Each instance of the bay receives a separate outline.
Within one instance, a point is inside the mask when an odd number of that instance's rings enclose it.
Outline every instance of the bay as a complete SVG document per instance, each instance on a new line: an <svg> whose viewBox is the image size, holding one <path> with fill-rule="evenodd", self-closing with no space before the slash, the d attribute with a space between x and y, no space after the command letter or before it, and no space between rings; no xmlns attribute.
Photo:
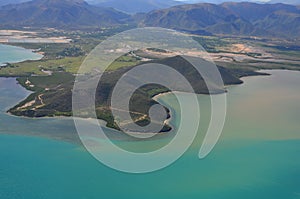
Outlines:
<svg viewBox="0 0 300 199"><path fill-rule="evenodd" d="M0 66L7 63L12 63L21 62L27 60L37 60L42 58L44 56L36 53L33 53L32 50L30 50L19 47L7 45L4 45L0 44Z"/></svg>
<svg viewBox="0 0 300 199"><path fill-rule="evenodd" d="M209 97L204 95L198 95L201 112L201 124L197 138L186 154L175 163L164 169L153 173L137 175L118 172L103 165L93 158L84 148L68 139L76 133L72 119L63 118L30 119L11 116L4 112L30 93L17 85L15 79L0 79L0 171L0 198L18 199L61 198L151 198L214 198L300 198L299 190L300 178L300 119L300 92L298 86L300 82L300 72L288 71L263 71L272 74L271 76L248 77L243 79L245 84L237 86L230 86L228 94L228 110L226 123L220 140L211 154L203 160L198 159L198 154L209 119ZM171 136L162 139L139 142L124 140L116 141L120 146L138 150L142 148L150 149L168 141ZM180 109L173 95L162 95L158 101L171 108L173 117L171 123L176 128L180 121ZM180 94L189 100L189 94Z"/></svg>

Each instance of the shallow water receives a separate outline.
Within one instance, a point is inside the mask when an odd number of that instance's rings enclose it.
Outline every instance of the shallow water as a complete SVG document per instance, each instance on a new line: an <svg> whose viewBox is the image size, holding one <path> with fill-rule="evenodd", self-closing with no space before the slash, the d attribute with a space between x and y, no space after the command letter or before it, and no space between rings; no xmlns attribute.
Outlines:
<svg viewBox="0 0 300 199"><path fill-rule="evenodd" d="M35 53L34 53L30 50L19 47L4 45L0 44L0 66L3 64L8 63L12 63L19 62L27 60L37 60L42 58L43 56L39 54Z"/></svg>
<svg viewBox="0 0 300 199"><path fill-rule="evenodd" d="M87 198L181 198L263 198L300 198L300 122L300 93L299 89L300 81L300 73L288 71L269 71L273 75L266 77L249 77L244 79L245 84L229 87L228 100L228 116L221 139L211 154L203 160L198 159L198 153L207 124L209 116L209 96L199 95L202 119L198 137L186 154L175 163L160 171L148 174L137 175L121 173L108 168L97 161L80 146L67 142L61 134L76 134L72 119L30 119L13 117L4 113L7 108L13 105L26 96L28 92L18 86L13 79L0 79L0 164L0 198L33 199L72 198L76 199ZM135 149L144 148L151 148L164 142L169 139L158 139L145 142L117 141L119 145ZM178 106L172 95L165 95L159 99L164 104L171 106L174 114L171 122L176 128L180 119ZM51 133L57 140L47 139ZM188 99L189 94L181 94Z"/></svg>

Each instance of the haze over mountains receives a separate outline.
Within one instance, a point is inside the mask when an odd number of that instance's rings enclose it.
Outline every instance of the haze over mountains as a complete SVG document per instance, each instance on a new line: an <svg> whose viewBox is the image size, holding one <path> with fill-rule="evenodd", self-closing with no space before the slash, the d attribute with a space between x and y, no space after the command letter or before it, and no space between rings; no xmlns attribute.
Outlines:
<svg viewBox="0 0 300 199"><path fill-rule="evenodd" d="M0 8L0 28L45 27L50 27L68 29L72 28L77 29L89 27L107 27L116 26L124 24L138 24L144 26L154 26L174 29L187 32L199 34L225 34L236 35L259 36L294 37L299 37L300 27L300 6L281 4L259 4L246 2L238 3L233 3L211 4L205 3L178 5L170 8L155 10L138 17L132 16L112 8L107 8L91 5L82 0L33 0L33 1L12 5L14 4L7 5ZM160 0L147 0L143 3L159 2ZM142 0L130 0L125 2L129 3ZM169 0L164 2L172 4L173 0ZM113 0L115 2L124 0Z"/></svg>
<svg viewBox="0 0 300 199"><path fill-rule="evenodd" d="M148 12L153 10L158 9L168 8L172 6L184 4L207 3L220 4L226 2L245 2L245 0L86 0L89 4L104 7L111 7L121 11L129 13L133 13ZM296 5L300 5L300 0L249 0L246 2L265 3L280 3ZM19 3L31 1L32 0L0 0L0 6L11 4L17 4Z"/></svg>
<svg viewBox="0 0 300 199"><path fill-rule="evenodd" d="M94 1L95 5L103 7L111 7L124 12L128 13L132 13L149 12L153 10L161 9L164 8L168 8L177 5L184 4L183 2L172 0L103 0L103 2L97 3L97 1L98 0Z"/></svg>
<svg viewBox="0 0 300 199"><path fill-rule="evenodd" d="M106 7L110 7L124 11L128 10L130 12L134 11L135 12L146 12L151 11L155 9L158 9L165 8L177 5L184 4L184 2L173 0L87 0L85 1L92 5L96 5ZM15 4L32 1L30 0L0 0L0 6L12 4Z"/></svg>
<svg viewBox="0 0 300 199"><path fill-rule="evenodd" d="M190 4L201 3L207 3L220 4L226 2L245 2L262 3L280 3L296 5L300 5L300 0L247 0L249 1L243 0L182 0L182 2Z"/></svg>
<svg viewBox="0 0 300 199"><path fill-rule="evenodd" d="M299 37L300 27L300 7L291 5L279 4L260 4L245 2L241 3L224 3L219 5L203 3L205 4L196 4L177 6L170 8L151 12L147 14L143 22L144 26L156 26L180 30L189 32L205 34L226 34L260 36L264 36L268 35L273 36Z"/></svg>
<svg viewBox="0 0 300 199"><path fill-rule="evenodd" d="M27 27L31 26L34 27L53 27L66 28L70 27L74 28L79 27L100 27L111 26L120 24L125 23L128 18L129 20L129 15L115 10L110 8L102 8L93 6L89 4L82 0L36 0L18 4L12 4L4 6L0 8L0 27Z"/></svg>

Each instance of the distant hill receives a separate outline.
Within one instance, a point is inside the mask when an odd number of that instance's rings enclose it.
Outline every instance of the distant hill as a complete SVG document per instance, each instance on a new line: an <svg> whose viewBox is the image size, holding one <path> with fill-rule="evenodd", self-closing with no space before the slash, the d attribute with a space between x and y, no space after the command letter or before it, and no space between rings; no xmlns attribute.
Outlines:
<svg viewBox="0 0 300 199"><path fill-rule="evenodd" d="M102 0L102 2L96 4L97 5L103 7L111 7L120 11L128 13L144 13L159 9L168 8L176 5L180 5L184 3L178 1L172 0ZM98 2L94 1L94 3Z"/></svg>
<svg viewBox="0 0 300 199"><path fill-rule="evenodd" d="M122 0L86 0L89 4L94 5L98 5L108 7L112 7L128 13L148 12L157 9L167 8L173 6L181 4L185 4L206 3L220 4L228 1L224 0L187 0L183 1L169 0L129 0L130 1ZM281 3L295 5L300 5L300 0L271 0L265 3ZM19 3L31 1L32 0L0 0L0 6L11 4L17 4ZM231 0L227 2L247 2L244 0ZM255 0L248 0L248 2L262 2L263 4L263 1ZM138 4L138 6L128 6L130 5L134 5ZM136 3L132 4L134 2ZM124 6L119 6L122 5ZM133 7L135 8L130 8Z"/></svg>
<svg viewBox="0 0 300 199"><path fill-rule="evenodd" d="M190 32L200 32L216 34L252 35L253 36L278 36L299 37L300 27L300 11L299 7L285 4L266 4L244 3L225 3L217 5L207 3L183 5L161 10L153 11L146 15L142 23L146 26L156 26L175 29Z"/></svg>
<svg viewBox="0 0 300 199"><path fill-rule="evenodd" d="M246 2L259 3L263 4L264 3L274 4L275 3L281 3L295 5L300 5L300 0L183 0L184 3L189 4L203 3L207 3L220 4L226 2ZM94 0L96 1L98 0Z"/></svg>
<svg viewBox="0 0 300 199"><path fill-rule="evenodd" d="M269 2L267 3L282 3L294 5L300 5L300 0L286 0L284 1L280 0L272 0Z"/></svg>
<svg viewBox="0 0 300 199"><path fill-rule="evenodd" d="M258 31L250 22L236 15L229 10L222 6L217 5L213 4L203 3L205 4L195 4L178 6L167 9L150 12L145 18L144 23L147 26L157 26L174 29L181 30L189 32L199 32L203 31L212 33L227 34L251 34Z"/></svg>
<svg viewBox="0 0 300 199"><path fill-rule="evenodd" d="M112 26L124 23L129 17L129 15L123 13L110 8L101 8L89 5L85 1L81 0L34 0L32 1L14 5L7 5L0 8L0 27L29 27L27 26L36 27L50 27L69 28L96 27L100 26L103 27L108 26Z"/></svg>
<svg viewBox="0 0 300 199"><path fill-rule="evenodd" d="M256 22L259 20L265 19L265 18L274 13L281 12L291 13L300 14L300 11L296 6L279 3L277 4L259 4L246 2L238 3L228 2L220 5L222 7L227 9L234 14L247 20L251 22Z"/></svg>
<svg viewBox="0 0 300 199"><path fill-rule="evenodd" d="M263 30L267 32L275 34L279 36L285 36L289 37L291 36L295 36L299 37L300 27L300 11L299 7L294 6L280 3L278 4L265 4L243 3L225 3L221 5L228 9L233 13L238 16L249 21L257 28Z"/></svg>
<svg viewBox="0 0 300 199"><path fill-rule="evenodd" d="M218 4L219 5L206 3L178 5L170 8L155 10L145 14L137 14L133 16L111 8L98 7L87 3L83 0L33 0L33 1L16 4L10 4L0 8L0 28L39 27L52 27L66 29L76 29L106 27L116 26L135 22L145 26L154 26L174 29L191 33L204 35L219 34L223 34L253 36L264 36L287 37L291 38L295 37L299 38L300 26L300 6L289 5L280 3L278 4L261 4L245 2L239 3L234 2ZM152 9L150 5L166 6L172 4L173 0L110 0L108 1L117 3L120 1L120 6L125 10L126 6L136 11L143 8Z"/></svg>
<svg viewBox="0 0 300 199"><path fill-rule="evenodd" d="M30 0L0 0L0 6L2 6L12 4L16 4L26 2Z"/></svg>

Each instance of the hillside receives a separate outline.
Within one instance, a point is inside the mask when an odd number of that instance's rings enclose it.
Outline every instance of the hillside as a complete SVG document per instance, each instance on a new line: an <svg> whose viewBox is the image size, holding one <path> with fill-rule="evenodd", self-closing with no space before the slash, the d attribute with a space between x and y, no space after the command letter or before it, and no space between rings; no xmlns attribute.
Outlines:
<svg viewBox="0 0 300 199"><path fill-rule="evenodd" d="M260 36L274 36L299 37L300 27L300 9L296 6L281 4L267 4L245 3L224 3L219 5L204 3L199 4L181 5L166 9L151 12L146 15L142 23L146 26L156 26L175 29L190 32L204 32L214 34L230 34L237 35Z"/></svg>
<svg viewBox="0 0 300 199"><path fill-rule="evenodd" d="M51 76L40 76L22 77L18 79L21 85L35 92L28 97L28 98L13 108L8 111L11 113L18 116L34 117L55 116L59 115L70 116L72 109L72 90L75 77L68 73L55 73ZM110 97L113 89L119 78L135 66L131 67L124 67L114 71L105 72L103 75L96 94L96 98L97 114L98 118L102 119L108 122L109 127L118 129L114 122L110 108ZM169 90L167 88L156 85L148 85L137 90L131 100L131 111L133 111L132 117L143 125L149 121L148 114L149 109L152 105L157 103L151 98L156 95ZM201 76L196 72L194 67L183 58L179 56L154 61L153 62L167 65L178 71L187 78L197 93L207 94L208 93L206 84ZM252 71L226 69L222 67L218 67L222 76L225 85L240 84L243 82L238 78L245 75L250 75L259 74ZM212 91L216 93L221 93L225 92L224 88L216 88ZM28 80L36 86L34 88L30 88L26 83ZM82 90L83 93L90 92L86 90ZM167 132L168 128L166 125L165 129ZM186 91L180 89L177 91ZM174 79L174 83L178 80Z"/></svg>
<svg viewBox="0 0 300 199"><path fill-rule="evenodd" d="M114 8L121 10L128 12L134 12L150 10L170 6L179 2L171 0L166 1L156 0L107 0L99 5L107 7L101 7L89 4L83 0L35 0L23 3L6 5L0 8L0 28L21 28L25 27L38 28L81 29L85 28L112 27L127 24L131 24L135 25L138 23L144 26L153 26L174 29L196 34L205 35L221 34L243 36L261 36L274 37L299 38L300 26L300 7L281 3L275 4L259 4L246 2L238 3L234 2L218 4L203 3L179 5L169 8L152 11L146 14L138 14L134 16L129 15L114 9ZM111 5L113 8L107 8Z"/></svg>
<svg viewBox="0 0 300 199"><path fill-rule="evenodd" d="M296 5L300 5L300 0L285 0L284 3L287 4ZM270 3L279 3L283 1L280 0L271 0Z"/></svg>
<svg viewBox="0 0 300 199"><path fill-rule="evenodd" d="M70 28L77 28L89 26L98 27L103 27L112 26L125 23L129 16L113 9L107 8L101 8L89 5L85 1L81 0L35 0L28 2L17 4L4 6L0 8L0 21L1 27L47 27Z"/></svg>
<svg viewBox="0 0 300 199"><path fill-rule="evenodd" d="M2 6L12 4L16 4L28 1L29 0L8 0L10 1L4 0L0 0L0 6Z"/></svg>
<svg viewBox="0 0 300 199"><path fill-rule="evenodd" d="M126 13L139 13L144 12L144 13L159 9L168 8L177 5L183 4L182 2L171 0L122 0L105 0L102 2L94 5L97 5L103 7L110 7Z"/></svg>

